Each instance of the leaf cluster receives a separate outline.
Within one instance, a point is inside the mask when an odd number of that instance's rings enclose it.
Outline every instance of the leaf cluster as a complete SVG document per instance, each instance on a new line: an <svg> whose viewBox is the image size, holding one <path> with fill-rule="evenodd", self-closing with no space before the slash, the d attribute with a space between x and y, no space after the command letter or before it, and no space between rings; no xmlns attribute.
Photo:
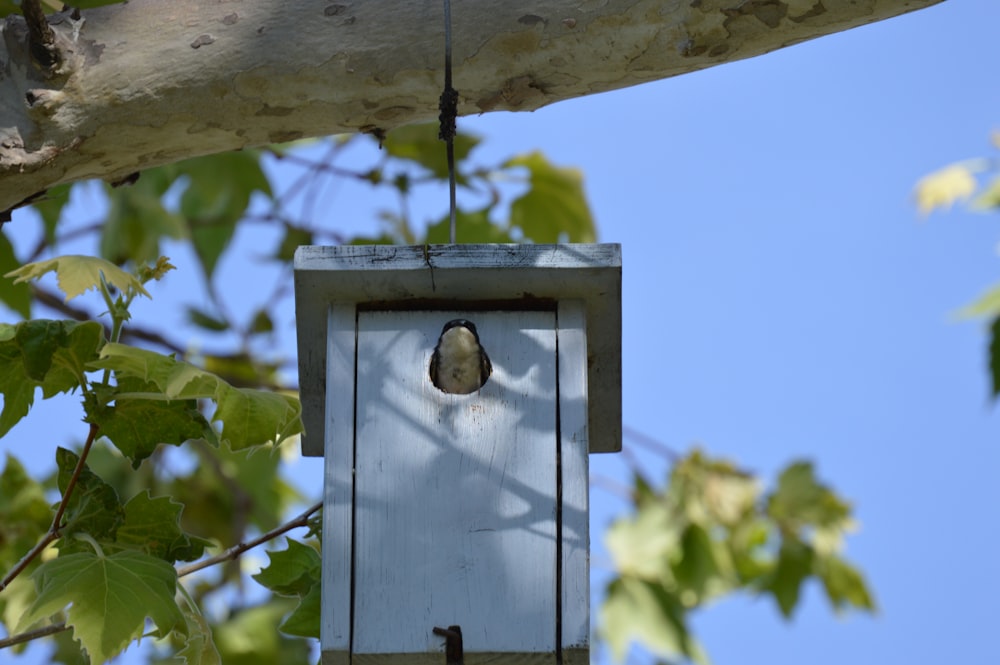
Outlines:
<svg viewBox="0 0 1000 665"><path fill-rule="evenodd" d="M849 505L816 479L811 463L793 462L780 474L775 488L765 493L758 480L726 461L709 458L697 450L675 464L664 486L656 489L637 473L634 487L635 513L617 520L606 533L606 542L618 575L609 584L601 614L601 633L618 659L623 658L631 641L637 641L661 658L684 657L700 663L707 663L707 655L690 632L689 613L724 595L739 591L771 596L784 616L790 618L799 601L802 585L810 578L818 579L835 609L853 608L874 611L872 596L860 572L842 557L843 535L852 528Z"/></svg>

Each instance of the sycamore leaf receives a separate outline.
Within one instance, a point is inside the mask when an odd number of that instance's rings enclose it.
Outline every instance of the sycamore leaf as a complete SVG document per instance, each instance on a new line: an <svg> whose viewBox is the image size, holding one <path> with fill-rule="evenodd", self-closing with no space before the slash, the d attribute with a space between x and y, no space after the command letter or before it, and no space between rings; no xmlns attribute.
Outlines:
<svg viewBox="0 0 1000 665"><path fill-rule="evenodd" d="M922 214L927 215L936 208L948 208L958 201L968 200L974 192L977 186L974 173L983 170L987 165L982 159L972 161L955 163L929 174L918 181L915 190L915 196L918 208Z"/></svg>
<svg viewBox="0 0 1000 665"><path fill-rule="evenodd" d="M273 441L276 446L286 438L301 432L301 406L298 400L290 396L271 392L233 387L219 377L187 363L150 351L114 343L104 345L98 360L90 364L92 368L113 370L118 380L130 377L140 379L156 387L157 391L128 394L123 394L121 398L165 400L212 399L217 406L211 421L224 423L221 440L227 441L236 450Z"/></svg>
<svg viewBox="0 0 1000 665"><path fill-rule="evenodd" d="M3 410L0 414L0 438L27 414L34 401L35 389L41 387L44 399L77 388L85 380L84 373L86 363L96 358L98 350L103 343L104 328L97 322L30 320L14 325L0 324L0 392L4 398Z"/></svg>
<svg viewBox="0 0 1000 665"><path fill-rule="evenodd" d="M186 605L182 607L187 629L187 637L184 642L184 647L176 653L176 658L183 659L186 665L221 665L222 661L213 639L210 625L203 615L189 609Z"/></svg>
<svg viewBox="0 0 1000 665"><path fill-rule="evenodd" d="M162 238L182 239L187 231L178 215L167 210L163 203L163 196L177 179L176 165L170 164L145 170L134 184L127 187L107 188L106 192L110 205L103 224L100 245L100 255L115 263L130 261L140 264L155 260L160 254Z"/></svg>
<svg viewBox="0 0 1000 665"><path fill-rule="evenodd" d="M806 525L839 527L847 529L850 525L850 506L842 500L831 490L817 481L812 464L808 462L797 462L790 465L781 473L776 491L771 494L768 500L767 511L770 516L785 526L797 528Z"/></svg>
<svg viewBox="0 0 1000 665"><path fill-rule="evenodd" d="M185 631L184 619L175 600L177 575L174 567L160 559L134 551L123 551L107 556L93 552L81 552L58 557L43 564L33 575L39 595L15 629L19 632L38 621L68 607L67 623L94 663L103 663L121 653L128 644L144 635L146 617L151 618L157 627L154 634L162 638L174 630Z"/></svg>
<svg viewBox="0 0 1000 665"><path fill-rule="evenodd" d="M0 475L0 544L0 569L9 569L38 541L47 530L52 520L50 501L46 499L44 486L29 475L20 461L8 452L3 471Z"/></svg>
<svg viewBox="0 0 1000 665"><path fill-rule="evenodd" d="M850 606L871 611L875 611L875 603L861 573L854 567L839 557L832 555L817 559L817 573L822 581L828 598L835 610L841 610L846 606Z"/></svg>
<svg viewBox="0 0 1000 665"><path fill-rule="evenodd" d="M58 287L66 294L65 300L68 301L90 289L100 289L102 274L107 283L126 293L131 289L148 298L152 298L137 278L109 261L98 257L78 255L67 255L42 261L27 264L4 275L6 277L16 277L15 284L39 278L52 271L56 271Z"/></svg>
<svg viewBox="0 0 1000 665"><path fill-rule="evenodd" d="M210 155L187 160L175 165L177 172L188 177L187 186L181 195L180 209L189 229L193 246L199 258L206 277L211 278L218 261L233 237L237 223L244 215L255 192L270 196L270 185L261 167L258 153L249 150Z"/></svg>
<svg viewBox="0 0 1000 665"><path fill-rule="evenodd" d="M31 299L30 289L27 284L14 282L7 280L0 280L0 301L24 318L30 317ZM15 269L20 266L12 245L5 234L0 234L0 271L6 273Z"/></svg>
<svg viewBox="0 0 1000 665"><path fill-rule="evenodd" d="M609 584L601 613L602 634L607 641L616 660L622 661L631 642L635 639L656 655L668 659L682 655L699 664L707 664L707 656L691 635L687 626L685 610L672 594L667 593L662 586L630 577L622 577Z"/></svg>
<svg viewBox="0 0 1000 665"><path fill-rule="evenodd" d="M127 457L131 460L134 468L153 453L159 444L178 445L193 439L202 439L213 443L217 443L217 434L198 409L197 401L193 399L165 401L142 399L116 398L114 406L104 406L88 403L88 421L99 425L101 434L106 437ZM120 378L117 388L118 394L156 392L156 385L134 378Z"/></svg>
<svg viewBox="0 0 1000 665"><path fill-rule="evenodd" d="M989 365L992 382L992 393L995 398L1000 392L1000 316L992 322L990 333L989 356Z"/></svg>
<svg viewBox="0 0 1000 665"><path fill-rule="evenodd" d="M538 243L575 242L593 242L596 238L596 227L584 192L582 175L578 169L556 167L538 152L512 158L504 164L504 168L523 167L529 170L530 188L526 193L512 202L510 212L510 225L522 230L526 238Z"/></svg>
<svg viewBox="0 0 1000 665"><path fill-rule="evenodd" d="M670 579L670 559L678 550L683 526L672 511L663 502L651 503L642 506L635 515L616 520L607 531L605 537L606 546L614 561L616 570L621 574L633 576L653 581L665 581Z"/></svg>
<svg viewBox="0 0 1000 665"><path fill-rule="evenodd" d="M321 585L317 582L306 595L302 597L298 605L286 618L278 628L284 633L292 636L320 639L320 614L322 594Z"/></svg>
<svg viewBox="0 0 1000 665"><path fill-rule="evenodd" d="M151 497L148 490L136 494L124 507L125 518L117 532L115 543L142 552L169 562L182 561L192 561L201 557L206 546L210 545L209 541L192 536L181 530L180 519L184 506L168 497Z"/></svg>
<svg viewBox="0 0 1000 665"><path fill-rule="evenodd" d="M116 490L84 465L71 495L63 518L65 525L62 530L64 536L82 532L98 540L114 540L116 533L124 518L125 514ZM60 492L64 494L80 459L78 455L60 446L55 453L58 470L57 481ZM67 537L60 546L63 551L87 547L82 543Z"/></svg>
<svg viewBox="0 0 1000 665"><path fill-rule="evenodd" d="M267 552L270 562L268 566L252 577L256 581L276 593L288 596L304 596L314 588L319 581L321 560L318 552L313 548L289 538L287 550Z"/></svg>
<svg viewBox="0 0 1000 665"><path fill-rule="evenodd" d="M812 549L805 544L795 539L784 539L780 548L779 556L771 574L765 582L763 588L774 596L784 617L789 618L798 602L801 586L804 580L809 576L813 569L814 553Z"/></svg>

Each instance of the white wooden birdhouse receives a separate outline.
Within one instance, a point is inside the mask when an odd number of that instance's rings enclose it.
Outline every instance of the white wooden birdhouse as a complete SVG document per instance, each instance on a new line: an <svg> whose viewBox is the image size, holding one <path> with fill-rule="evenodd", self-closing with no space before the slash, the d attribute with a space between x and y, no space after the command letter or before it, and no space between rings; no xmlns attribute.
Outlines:
<svg viewBox="0 0 1000 665"><path fill-rule="evenodd" d="M488 662L589 663L588 452L617 452L621 446L621 258L619 245L493 245L300 247L294 260L304 454L326 457L323 532L322 650L324 663L445 663L445 642L468 665ZM475 333L488 361L479 357ZM442 358L435 371L430 368L435 355Z"/></svg>

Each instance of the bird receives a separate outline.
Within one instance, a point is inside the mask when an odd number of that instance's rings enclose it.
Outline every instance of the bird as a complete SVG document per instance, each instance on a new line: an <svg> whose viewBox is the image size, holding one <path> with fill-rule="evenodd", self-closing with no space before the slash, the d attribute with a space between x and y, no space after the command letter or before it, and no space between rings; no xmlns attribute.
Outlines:
<svg viewBox="0 0 1000 665"><path fill-rule="evenodd" d="M470 394L480 389L485 383L492 373L492 364L480 341L476 325L467 319L453 319L444 324L441 334L432 354L429 369L430 381L441 391L451 394Z"/></svg>

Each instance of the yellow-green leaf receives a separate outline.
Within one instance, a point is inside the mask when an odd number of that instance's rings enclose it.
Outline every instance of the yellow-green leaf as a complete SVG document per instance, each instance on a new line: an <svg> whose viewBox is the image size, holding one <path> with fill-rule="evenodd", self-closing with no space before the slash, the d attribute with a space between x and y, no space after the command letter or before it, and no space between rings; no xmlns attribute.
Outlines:
<svg viewBox="0 0 1000 665"><path fill-rule="evenodd" d="M94 663L102 663L118 655L132 642L144 634L146 617L151 618L157 627L156 635L162 637L174 630L186 631L185 623L174 597L176 589L177 574L173 566L160 559L136 552L124 551L107 556L92 552L81 552L60 557L44 563L33 575L39 593L38 597L18 624L17 632L22 631L36 622L68 606L67 623Z"/></svg>
<svg viewBox="0 0 1000 665"><path fill-rule="evenodd" d="M148 298L152 298L137 278L109 261L98 257L78 255L67 255L25 265L4 275L6 277L15 277L15 284L39 278L55 270L59 288L66 294L66 302L90 289L100 288L102 274L108 283L124 292L132 290Z"/></svg>

